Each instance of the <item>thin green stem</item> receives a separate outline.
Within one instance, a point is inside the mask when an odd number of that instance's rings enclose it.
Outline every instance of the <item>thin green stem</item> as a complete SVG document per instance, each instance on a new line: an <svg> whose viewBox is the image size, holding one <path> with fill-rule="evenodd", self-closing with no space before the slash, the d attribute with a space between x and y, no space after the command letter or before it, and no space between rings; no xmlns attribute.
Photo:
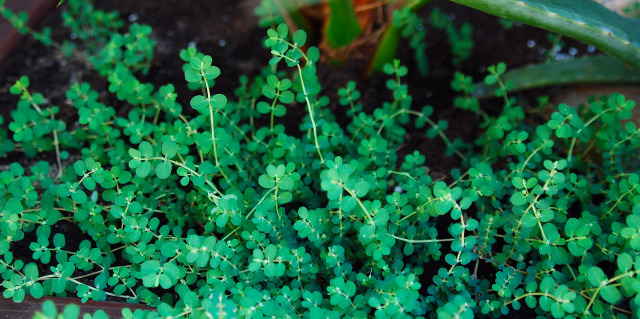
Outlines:
<svg viewBox="0 0 640 319"><path fill-rule="evenodd" d="M421 243L430 243L447 242L451 242L455 240L452 238L444 239L440 239L434 238L436 239L416 240L399 237L394 235L389 235L394 239L414 244Z"/></svg>
<svg viewBox="0 0 640 319"><path fill-rule="evenodd" d="M375 225L375 223L373 220L371 215L362 202L356 195L353 191L346 187L346 185L342 185L343 189L356 200L358 204L363 211L363 212L367 217L371 225Z"/></svg>
<svg viewBox="0 0 640 319"><path fill-rule="evenodd" d="M304 82L304 78L302 73L302 69L299 63L297 63L296 66L298 70L298 74L301 82L301 86L305 100L312 125L313 132L315 145L320 160L324 165L324 159L320 150L317 133L317 126L314 118L314 114L312 105L310 101L306 86ZM280 56L287 60L293 62L297 62L292 59L284 55L278 53L278 56ZM303 55L308 64L308 60L306 56L302 51L300 51ZM282 40L285 43L289 44L290 46L295 48L296 47L286 41Z"/></svg>
<svg viewBox="0 0 640 319"><path fill-rule="evenodd" d="M265 200L268 195L276 189L276 187L274 186L266 192L260 200L252 209L246 216L246 219L248 219L262 202ZM227 237L226 235L225 238Z"/></svg>
<svg viewBox="0 0 640 319"><path fill-rule="evenodd" d="M57 130L53 130L54 144L56 155L56 160L58 168L58 172L55 179L57 180L62 176L63 172L62 164L61 161L60 148ZM53 121L53 113L51 116Z"/></svg>
<svg viewBox="0 0 640 319"><path fill-rule="evenodd" d="M583 130L590 125L596 120L603 115L611 111L611 109L607 109L599 113L594 116L584 124L583 128L579 129L577 133L576 132L576 137L572 138L568 152L567 157L567 162L571 162L573 151L573 149L578 138L578 137Z"/></svg>
<svg viewBox="0 0 640 319"><path fill-rule="evenodd" d="M308 96L302 73L302 70L299 64L297 66L303 92L308 109L309 114L312 125L313 132L316 149L321 162L321 163L325 163L320 149L317 133L317 126L314 119L313 109Z"/></svg>
<svg viewBox="0 0 640 319"><path fill-rule="evenodd" d="M202 79L204 80L204 86L206 89L207 102L209 110L210 116L211 135L212 139L213 148L215 164L219 169L221 174L228 183L229 181L222 168L220 165L217 152L217 146L215 133L214 110L211 101L211 93L210 88L208 82L204 73L204 62L201 61L201 65L200 67Z"/></svg>
<svg viewBox="0 0 640 319"><path fill-rule="evenodd" d="M148 157L147 160L158 160L167 161L175 165L183 168L193 175L194 175L199 177L203 175L192 169L180 162L173 160L168 159L164 157ZM209 180L205 178L205 183L210 186L213 190L219 194L219 196L215 194L209 194L214 197L215 201L216 201L223 195L221 191Z"/></svg>

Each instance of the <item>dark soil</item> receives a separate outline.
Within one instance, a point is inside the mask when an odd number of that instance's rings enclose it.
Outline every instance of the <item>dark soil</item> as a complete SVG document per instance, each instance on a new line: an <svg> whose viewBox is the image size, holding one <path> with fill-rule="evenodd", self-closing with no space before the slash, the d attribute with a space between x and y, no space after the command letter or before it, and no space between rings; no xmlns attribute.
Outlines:
<svg viewBox="0 0 640 319"><path fill-rule="evenodd" d="M215 91L231 96L238 85L238 76L242 74L250 77L259 73L271 56L261 43L266 31L258 26L253 10L258 0L229 1L225 0L166 0L162 1L96 0L95 5L98 9L119 11L123 19L151 25L157 45L153 67L142 80L152 83L157 87L169 83L175 84L181 105L187 105L193 93L187 90L182 71L182 62L178 55L180 50L192 43L201 51L212 56L215 65L222 69L222 75L216 81ZM478 117L471 113L454 109L452 103L455 94L448 85L455 70L481 79L487 66L503 61L512 69L542 60L541 48L550 48L547 32L520 25L505 30L496 18L449 2L436 1L437 6L444 12L452 14L455 24L467 22L474 26L475 49L470 59L457 66L451 65L451 53L444 32L429 29L427 37L430 74L425 78L411 71L407 79L416 110L431 104L435 109L432 119L446 119L449 123L447 134L451 140L458 138L472 144L480 132ZM32 91L42 93L52 104L60 106L67 123L71 125L78 120L72 106L66 103L64 95L72 83L80 81L88 82L102 94L101 101L111 105L118 105L106 90L106 82L83 61L65 59L54 48L47 48L30 38L25 38L0 67L0 113L6 120L19 99L9 93L9 88L22 74L30 77ZM389 99L389 94L384 88L385 76L375 75L369 78L361 78L362 68L367 61L357 60L338 66L327 63L319 67L320 80L332 102L331 108L340 113L335 91L353 79L363 96L362 102L366 109L378 107L380 101ZM425 130L410 130L402 154L418 150L424 154L434 177L448 176L450 170L460 166L455 158L446 156L444 143L438 139L426 139ZM69 37L68 30L64 28L58 10L54 10L41 22L40 27L47 25L53 27L53 38L60 40ZM404 42L398 56L410 70L416 70L412 54ZM491 114L499 113L500 101L485 100L481 107ZM583 53L586 46L567 41L567 48L574 46ZM521 102L536 104L533 97L521 96ZM426 18L432 9L433 5L421 9ZM30 259L31 252L25 247L23 260ZM0 161L2 165L14 160L8 157ZM62 229L70 234L74 229Z"/></svg>

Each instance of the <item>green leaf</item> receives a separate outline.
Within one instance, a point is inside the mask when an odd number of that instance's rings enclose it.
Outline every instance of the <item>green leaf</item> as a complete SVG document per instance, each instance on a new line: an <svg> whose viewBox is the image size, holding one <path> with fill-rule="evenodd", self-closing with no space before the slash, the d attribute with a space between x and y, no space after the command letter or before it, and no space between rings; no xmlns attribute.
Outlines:
<svg viewBox="0 0 640 319"><path fill-rule="evenodd" d="M591 267L590 267L587 273L587 278L590 284L594 287L599 287L602 285L606 285L607 281L607 278L603 271L599 267L593 266Z"/></svg>
<svg viewBox="0 0 640 319"><path fill-rule="evenodd" d="M93 177L97 175L92 175L94 176L85 177L82 184L90 191L94 190L96 186L96 183Z"/></svg>
<svg viewBox="0 0 640 319"><path fill-rule="evenodd" d="M456 256L452 254L447 254L445 257L445 262L448 262L446 263L452 266L455 266L458 262Z"/></svg>
<svg viewBox="0 0 640 319"><path fill-rule="evenodd" d="M160 267L160 263L158 261L154 260L147 260L140 265L140 271L144 274L154 274L158 272Z"/></svg>
<svg viewBox="0 0 640 319"><path fill-rule="evenodd" d="M611 285L607 285L600 290L601 295L604 300L611 304L617 304L622 298L621 294L617 288Z"/></svg>
<svg viewBox="0 0 640 319"><path fill-rule="evenodd" d="M162 179L166 179L171 175L172 167L172 163L166 160L159 163L156 167L156 174L158 178Z"/></svg>
<svg viewBox="0 0 640 319"><path fill-rule="evenodd" d="M142 157L141 153L138 150L131 148L128 152L131 157L135 159L138 159Z"/></svg>
<svg viewBox="0 0 640 319"><path fill-rule="evenodd" d="M210 68L212 64L212 57L208 55L205 55L201 60L197 58L192 58L191 61L192 66L196 69L201 69L206 70ZM194 64L194 60L195 60L197 64L195 66Z"/></svg>
<svg viewBox="0 0 640 319"><path fill-rule="evenodd" d="M267 174L263 174L262 176L261 174L258 180L260 186L267 189L270 189L275 186L275 182L274 182L273 178L269 177Z"/></svg>
<svg viewBox="0 0 640 319"><path fill-rule="evenodd" d="M318 48L314 46L310 47L309 47L307 51L307 56L311 62L316 62L319 60L320 56L320 52Z"/></svg>
<svg viewBox="0 0 640 319"><path fill-rule="evenodd" d="M82 190L76 189L75 191L71 193L71 198L76 202L79 204L83 204L86 203L87 199L87 197L86 193Z"/></svg>
<svg viewBox="0 0 640 319"><path fill-rule="evenodd" d="M285 38L288 36L288 27L286 24L282 23L278 25L276 30L277 32L277 36L284 39Z"/></svg>
<svg viewBox="0 0 640 319"><path fill-rule="evenodd" d="M330 301L331 305L335 305L343 309L346 309L351 306L351 301L350 297L355 294L356 287L354 283L350 281L345 282L343 278L335 278L330 281L330 286L326 288L328 292L331 296Z"/></svg>
<svg viewBox="0 0 640 319"><path fill-rule="evenodd" d="M42 305L43 315L47 318L56 318L57 313L57 309L55 304L53 300L48 299L44 301L43 301Z"/></svg>
<svg viewBox="0 0 640 319"><path fill-rule="evenodd" d="M227 99L225 95L221 94L216 94L212 97L211 98L211 103L214 109L221 109L225 107L227 103Z"/></svg>
<svg viewBox="0 0 640 319"><path fill-rule="evenodd" d="M152 157L153 155L153 148L151 144L147 141L142 141L139 145L139 149L141 156L146 157Z"/></svg>
<svg viewBox="0 0 640 319"><path fill-rule="evenodd" d="M539 288L541 292L546 293L550 293L554 291L555 289L555 282L553 278L549 276L545 276L541 282Z"/></svg>
<svg viewBox="0 0 640 319"><path fill-rule="evenodd" d="M375 233L375 226L367 224L362 226L359 231L359 235L358 237L363 244L366 244L372 241L373 234Z"/></svg>
<svg viewBox="0 0 640 319"><path fill-rule="evenodd" d="M62 318L70 318L72 319L79 318L81 310L79 306L76 304L71 303L65 306L61 315Z"/></svg>
<svg viewBox="0 0 640 319"><path fill-rule="evenodd" d="M367 182L363 181L358 181L360 182L356 183L354 190L357 196L360 197L365 197L369 190L369 185Z"/></svg>
<svg viewBox="0 0 640 319"><path fill-rule="evenodd" d="M279 97L279 101L282 103L287 104L293 103L295 98L294 94L290 91L284 91L283 93L282 91Z"/></svg>
<svg viewBox="0 0 640 319"><path fill-rule="evenodd" d="M75 171L78 176L82 176L86 173L87 169L85 165L84 161L80 160L78 161L76 161L73 166Z"/></svg>
<svg viewBox="0 0 640 319"><path fill-rule="evenodd" d="M42 284L38 282L37 282L31 286L29 290L30 295L34 298L38 299L42 297L44 294L44 290Z"/></svg>
<svg viewBox="0 0 640 319"><path fill-rule="evenodd" d="M257 103L257 110L262 114L266 114L270 112L271 112L271 105L266 102L262 101L261 101Z"/></svg>
<svg viewBox="0 0 640 319"><path fill-rule="evenodd" d="M528 202L527 198L524 194L520 192L516 192L511 196L510 200L513 205L518 206L524 205Z"/></svg>
<svg viewBox="0 0 640 319"><path fill-rule="evenodd" d="M267 175L272 178L275 178L278 174L276 166L270 164L270 165L267 166L266 171Z"/></svg>
<svg viewBox="0 0 640 319"><path fill-rule="evenodd" d="M198 111L201 111L209 107L207 106L209 105L207 100L204 96L200 95L195 95L190 101L190 106L194 109Z"/></svg>
<svg viewBox="0 0 640 319"><path fill-rule="evenodd" d="M285 204L291 202L293 199L293 197L291 193L287 191L283 191L278 194L278 196L277 200L279 204Z"/></svg>
<svg viewBox="0 0 640 319"><path fill-rule="evenodd" d="M201 74L198 71L191 69L187 70L185 70L184 76L185 74L185 79L187 82L194 83L200 82L202 78Z"/></svg>
<svg viewBox="0 0 640 319"><path fill-rule="evenodd" d="M292 190L294 187L294 181L291 177L287 176L286 176L282 178L281 179L278 184L279 188L283 190Z"/></svg>
<svg viewBox="0 0 640 319"><path fill-rule="evenodd" d="M143 162L140 166L136 168L136 175L140 177L144 177L148 176L151 171L152 167L151 163L147 162Z"/></svg>
<svg viewBox="0 0 640 319"><path fill-rule="evenodd" d="M632 269L633 265L633 258L628 253L624 252L619 255L617 259L617 263L619 270L623 273L625 273Z"/></svg>
<svg viewBox="0 0 640 319"><path fill-rule="evenodd" d="M29 77L25 76L21 76L19 80L13 85L10 88L10 93L17 95L21 94L23 90L27 89L30 83Z"/></svg>
<svg viewBox="0 0 640 319"><path fill-rule="evenodd" d="M307 35L305 31L301 29L300 29L296 31L293 36L294 45L301 47L306 43Z"/></svg>
<svg viewBox="0 0 640 319"><path fill-rule="evenodd" d="M177 153L178 148L176 142L173 141L169 139L168 139L164 141L163 140L162 149L162 153L169 159L173 158Z"/></svg>
<svg viewBox="0 0 640 319"><path fill-rule="evenodd" d="M162 244L161 248L161 252L164 257L171 258L175 256L178 252L179 248L178 244L174 242L166 242Z"/></svg>

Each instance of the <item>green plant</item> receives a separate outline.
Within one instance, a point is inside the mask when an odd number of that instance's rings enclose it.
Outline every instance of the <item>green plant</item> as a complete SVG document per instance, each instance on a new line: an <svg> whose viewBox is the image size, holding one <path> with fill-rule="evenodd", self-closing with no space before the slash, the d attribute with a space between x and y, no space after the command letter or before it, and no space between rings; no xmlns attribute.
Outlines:
<svg viewBox="0 0 640 319"><path fill-rule="evenodd" d="M503 75L503 80L512 84L509 92L517 92L534 88L557 85L565 85L587 83L597 84L624 83L636 83L640 82L640 73L609 57L602 55L596 56L589 56L567 60L553 61L537 64L527 66L507 72ZM493 96L497 86L493 82L490 87L480 83L473 95L480 97L486 97Z"/></svg>
<svg viewBox="0 0 640 319"><path fill-rule="evenodd" d="M255 13L260 17L260 24L264 27L273 27L286 21L291 29L302 29L312 34L312 40L318 43L324 54L336 60L343 60L354 55L364 55L369 65L366 72L381 71L384 65L393 61L401 38L408 38L409 47L413 49L419 72L425 77L428 72L426 52L426 24L416 11L431 1L392 1L385 3L369 0L330 0L326 2L328 8L326 16L321 17L322 30L314 30L311 17L306 17L302 12L308 8L325 2L315 0L262 0ZM468 58L473 47L472 28L469 24L462 25L458 31L451 20L437 9L432 12L433 28L445 30L452 47L451 52L455 57L451 62L458 64Z"/></svg>
<svg viewBox="0 0 640 319"><path fill-rule="evenodd" d="M65 306L62 312L58 312L55 303L51 300L45 300L42 304L42 311L37 311L33 317L35 319L75 319L80 318L81 311L79 306L75 304L69 304ZM108 315L103 310L99 309L92 314L87 313L83 314L82 319L107 319ZM133 315L132 312L128 310L123 311L123 318L132 318Z"/></svg>
<svg viewBox="0 0 640 319"><path fill-rule="evenodd" d="M577 7L573 1L555 0L517 1L505 0L472 1L460 0L452 1L501 17L521 22L557 33L548 35L554 47L546 56L547 62L540 64L534 64L507 73L504 77L505 81L513 83L512 92L544 86L580 83L634 83L638 81L638 70L640 70L640 48L634 34L640 25L636 19L621 16L594 1L586 1ZM586 57L556 61L549 61L557 47L561 47L563 34L590 44L603 51L618 61L605 56ZM495 88L480 84L474 95L482 97L490 96ZM625 10L629 16L633 16L633 9L637 3L633 3Z"/></svg>
<svg viewBox="0 0 640 319"><path fill-rule="evenodd" d="M590 44L635 69L640 70L640 45L635 36L636 30L640 28L640 23L637 19L620 16L594 1L582 1L578 7L573 0L540 0L528 1L506 0L450 0L457 3L507 19L520 22L574 38ZM415 51L420 71L425 75L427 71L424 50L424 31L419 17L413 12L432 0L402 1L393 8L393 24L386 26L371 64L373 69L379 69L394 58L401 29L403 37L410 37L410 45ZM329 1L332 11L341 12L340 19L333 19L335 25L328 24L327 31L324 35L334 47L346 45L352 42L362 31L362 27L358 23L358 17L353 13L355 4L350 1ZM309 24L296 12L296 8L305 7L305 1L283 0L263 0L257 12L262 18L261 22L265 25L289 21L309 30ZM459 62L469 55L469 50L474 46L470 36L471 28L464 25L458 33L451 25L440 25L446 30L452 45L452 51L457 57L453 62ZM627 15L633 16L637 2L626 8ZM283 19L282 14L296 13L294 19ZM446 22L446 19L438 18L436 10L432 15L434 21ZM347 34L353 34L343 41L335 40ZM357 2L369 4L366 0ZM349 11L352 14L341 14ZM288 10L280 10L283 6Z"/></svg>
<svg viewBox="0 0 640 319"><path fill-rule="evenodd" d="M450 0L487 13L517 21L557 33L563 34L590 44L635 69L640 71L640 43L636 36L637 31L640 27L640 22L636 19L623 17L594 1L583 1L577 6L575 2L570 0L536 0L530 1L508 0Z"/></svg>
<svg viewBox="0 0 640 319"><path fill-rule="evenodd" d="M124 318L187 317L191 318L282 317L470 318L476 315L498 318L527 308L537 316L554 318L637 317L640 300L640 205L640 173L637 161L640 130L630 119L635 103L617 94L596 99L578 109L560 104L549 118L534 124L524 120L526 110L509 92L511 84L504 81L506 64L491 65L484 80L503 101L499 114L488 114L474 95L474 79L458 72L450 84L460 94L455 106L480 115L482 132L476 141L450 140L446 134L448 122L435 119L433 107L414 105L404 78L409 70L396 60L383 66L391 99L365 114L353 81L338 91L339 103L348 107L346 126L330 110L317 75L319 50L311 45L305 50L306 32L282 25L267 31L266 45L273 56L260 76L250 79L242 76L234 97L217 93L214 82L226 79L211 57L192 48L181 51L185 79L196 92L191 98L178 97L172 84L156 87L137 78L147 70L153 49L147 26L131 25L128 32L77 45L77 52L108 80L108 91L129 108L119 113L99 100L99 94L86 83L73 83L66 95L70 103L61 107L78 109L77 125L56 119L59 110L30 88L29 80L24 76L9 89L21 99L7 126L1 128L3 154L28 156L0 172L0 267L4 297L19 302L26 296L76 296L84 301L110 298L153 305L156 311L123 311ZM445 143L447 154L462 163L446 179L438 181L427 173L425 154L416 151L398 154L410 124ZM85 12L79 0L69 0L67 23L74 29L81 13L95 34L100 34L99 11ZM307 110L297 128L282 120L294 106ZM31 260L16 259L13 251L26 246L32 253ZM42 316L53 317L57 313L45 302ZM57 162L35 161L36 154ZM74 232L84 235L80 240L71 237ZM63 224L75 231L60 231Z"/></svg>

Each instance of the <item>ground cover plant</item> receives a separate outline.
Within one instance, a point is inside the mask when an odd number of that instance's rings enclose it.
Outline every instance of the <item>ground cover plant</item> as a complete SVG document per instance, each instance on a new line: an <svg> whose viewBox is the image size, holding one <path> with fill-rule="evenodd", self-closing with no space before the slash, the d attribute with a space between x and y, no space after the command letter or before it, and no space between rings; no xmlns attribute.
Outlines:
<svg viewBox="0 0 640 319"><path fill-rule="evenodd" d="M264 44L272 56L259 76L241 77L234 95L219 94L216 84L239 75L226 75L209 55L192 46L181 51L184 79L193 90L190 97L178 96L174 84L149 84L141 80L149 70L156 42L148 25L124 23L116 13L101 12L82 0L66 0L64 21L80 41L59 44L25 25L25 18L2 7L2 12L21 32L28 32L74 58L83 59L108 80L106 89L119 105L109 105L99 99L98 89L86 83L74 83L66 93L68 105L54 106L22 76L9 90L21 99L0 130L0 149L6 165L0 174L0 267L4 297L19 302L26 296L75 296L83 300L114 300L149 304L155 311L123 311L124 318L186 317L193 318L275 317L444 318L501 317L514 314L555 318L637 318L640 263L640 180L637 160L640 129L631 118L635 103L618 94L594 98L585 106L553 105L549 117L535 121L509 90L510 84L502 80L507 68L502 62L491 66L482 80L457 72L450 84L459 95L454 104L460 111L478 114L481 133L475 142L452 139L446 134L449 123L436 117L431 106L415 105L404 80L410 70L397 60L383 66L390 99L372 107L361 104L361 89L353 82L345 83L331 102L318 79L319 49L306 45L305 31L290 32L285 23L267 31ZM447 144L446 154L461 164L445 178L430 176L424 161L429 154L416 151L400 156L409 127ZM484 102L474 97L476 79L494 87L501 108L496 112L483 109ZM60 121L61 108L74 108L78 122ZM57 228L71 224L83 237L79 240ZM58 311L47 303L39 317L54 318ZM29 247L31 259L13 258L19 247ZM287 123L297 108L305 110L299 123ZM70 307L64 316L77 317L77 308ZM343 106L338 115L328 107L333 103Z"/></svg>

